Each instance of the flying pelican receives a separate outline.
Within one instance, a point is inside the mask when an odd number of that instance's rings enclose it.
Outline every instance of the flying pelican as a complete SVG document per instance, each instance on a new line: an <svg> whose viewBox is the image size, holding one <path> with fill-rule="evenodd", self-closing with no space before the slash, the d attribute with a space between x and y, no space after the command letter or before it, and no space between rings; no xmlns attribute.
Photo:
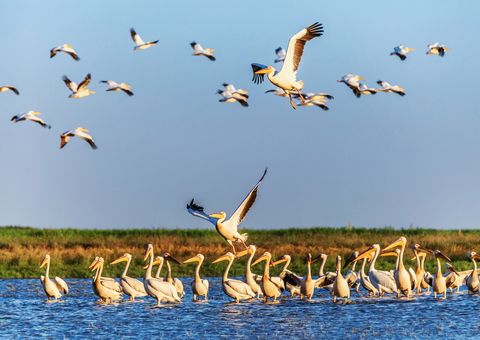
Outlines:
<svg viewBox="0 0 480 340"><path fill-rule="evenodd" d="M134 28L131 28L130 31L131 37L135 44L134 51L139 50L144 50L149 48L157 44L159 40L152 41L148 42L144 42L141 37L137 34Z"/></svg>
<svg viewBox="0 0 480 340"><path fill-rule="evenodd" d="M302 95L305 99L306 100L312 100L322 102L326 102L327 100L331 100L335 97L327 93L320 92L316 93L308 92L306 93L302 93ZM293 95L295 98L299 96L297 95Z"/></svg>
<svg viewBox="0 0 480 340"><path fill-rule="evenodd" d="M209 282L205 279L201 279L200 274L200 268L204 260L204 256L202 254L198 254L191 258L184 261L184 264L195 262L197 263L195 270L195 274L194 279L191 284L193 295L193 301L197 301L197 296L203 296L204 300L208 300L208 296L207 298L209 287Z"/></svg>
<svg viewBox="0 0 480 340"><path fill-rule="evenodd" d="M262 276L252 273L251 268L253 258L256 252L256 247L253 245L249 245L246 250L241 251L237 255L240 257L248 254L249 256L246 264L244 280L249 285L258 298L263 295L259 282L262 280Z"/></svg>
<svg viewBox="0 0 480 340"><path fill-rule="evenodd" d="M478 293L480 288L479 281L479 277L477 271L477 266L476 261L479 257L479 255L475 252L473 251L469 253L469 259L472 261L473 265L473 269L470 274L466 278L465 282L469 292L474 293Z"/></svg>
<svg viewBox="0 0 480 340"><path fill-rule="evenodd" d="M360 83L358 89L360 95L367 95L369 94L374 95L377 93L377 89L373 88L369 88L365 83Z"/></svg>
<svg viewBox="0 0 480 340"><path fill-rule="evenodd" d="M249 98L248 91L243 89L237 89L233 84L223 83L222 85L224 88L224 90L229 92L233 94L237 94L242 96L247 99Z"/></svg>
<svg viewBox="0 0 480 340"><path fill-rule="evenodd" d="M34 122L40 125L45 128L51 129L51 126L45 123L45 121L38 116L42 114L40 112L34 111L33 112L32 110L25 113L18 115L13 116L10 120L16 123L23 121L29 120Z"/></svg>
<svg viewBox="0 0 480 340"><path fill-rule="evenodd" d="M74 60L79 61L80 59L77 53L71 44L64 44L62 45L61 45L51 49L50 52L50 58L53 58L58 52L62 52L70 55Z"/></svg>
<svg viewBox="0 0 480 340"><path fill-rule="evenodd" d="M240 234L238 231L238 226L243 220L254 203L257 195L258 188L267 173L267 168L266 168L261 178L250 191L236 210L227 221L225 212L215 213L208 215L204 212L204 208L196 204L193 198L187 206L188 212L193 215L209 221L215 226L217 231L230 245L235 253L234 242L239 242L243 244L246 249L247 247L246 242L248 234Z"/></svg>
<svg viewBox="0 0 480 340"><path fill-rule="evenodd" d="M266 73L270 82L277 87L283 90L290 98L290 102L293 108L296 109L295 103L293 102L291 92L299 94L303 102L304 99L300 92L304 86L304 81L297 81L297 72L303 53L306 42L322 35L323 33L323 26L317 22L310 26L301 30L290 38L285 58L281 70L277 73L275 69L271 66L267 66L259 64L252 64L253 74L253 82L259 84L263 82Z"/></svg>
<svg viewBox="0 0 480 340"><path fill-rule="evenodd" d="M78 137L84 140L90 145L92 149L97 149L97 147L92 137L87 129L82 127L75 128L77 129L67 131L61 134L60 139L61 139L60 148L62 148L68 143L70 138L73 137Z"/></svg>
<svg viewBox="0 0 480 340"><path fill-rule="evenodd" d="M361 95L359 88L360 86L360 81L365 79L363 77L358 75L352 74L346 74L348 75L344 75L341 79L337 80L337 82L343 83L349 87L353 92L358 99Z"/></svg>
<svg viewBox="0 0 480 340"><path fill-rule="evenodd" d="M0 86L0 93L7 92L7 91L11 91L17 95L19 95L20 94L17 88L13 86L9 85L3 85L5 86Z"/></svg>
<svg viewBox="0 0 480 340"><path fill-rule="evenodd" d="M271 89L264 92L265 93L272 93L277 96L282 97L288 97L289 95L282 90L275 89Z"/></svg>
<svg viewBox="0 0 480 340"><path fill-rule="evenodd" d="M249 105L246 97L242 95L237 93L233 93L226 90L217 90L217 94L218 94L223 98L219 99L219 102L228 102L226 103L236 102L240 103L243 107L248 107Z"/></svg>
<svg viewBox="0 0 480 340"><path fill-rule="evenodd" d="M347 299L347 301L350 297L350 288L348 282L343 276L341 272L341 256L337 256L336 261L336 275L335 280L333 283L333 291L332 289L333 300L334 304L336 302L337 298Z"/></svg>
<svg viewBox="0 0 480 340"><path fill-rule="evenodd" d="M265 252L262 256L257 259L252 265L253 266L263 261L265 262L264 270L262 278L260 285L263 295L263 302L267 302L269 298L272 298L275 303L282 293L282 291L277 284L271 281L269 269L271 264L271 260L272 256L270 252Z"/></svg>
<svg viewBox="0 0 480 340"><path fill-rule="evenodd" d="M400 95L400 96L404 96L405 94L405 90L403 87L396 85L392 85L385 81L378 80L377 83L377 84L381 86L381 88L378 88L376 91L391 93L396 93Z"/></svg>
<svg viewBox="0 0 480 340"><path fill-rule="evenodd" d="M275 49L276 59L275 57L274 63L278 63L283 62L285 61L286 55L287 52L281 47L277 47L279 48Z"/></svg>
<svg viewBox="0 0 480 340"><path fill-rule="evenodd" d="M165 278L165 280L175 286L176 289L179 297L182 298L185 294L183 284L179 279L173 277L170 263L169 259L178 264L182 264L180 262L168 253L164 253L163 258L165 259L167 268L167 272Z"/></svg>
<svg viewBox="0 0 480 340"><path fill-rule="evenodd" d="M102 273L104 264L104 260L102 257L98 257L90 266L92 271L96 270L96 272L93 283L94 287L94 291L100 298L102 302L107 304L112 302L116 300L121 300L123 291L121 286L114 280L106 280L102 279Z"/></svg>
<svg viewBox="0 0 480 340"><path fill-rule="evenodd" d="M105 90L108 91L122 91L128 95L129 96L133 96L134 94L131 86L125 83L117 83L111 80L102 80L101 83L106 83L108 86L109 87Z"/></svg>
<svg viewBox="0 0 480 340"><path fill-rule="evenodd" d="M291 297L300 296L300 291L302 280L302 278L298 275L289 270L288 268L291 262L291 258L289 254L285 254L279 259L271 264L273 266L283 263L285 263L278 277L282 280L285 288L290 294Z"/></svg>
<svg viewBox="0 0 480 340"><path fill-rule="evenodd" d="M222 261L228 261L228 264L223 274L222 279L222 288L225 294L230 297L234 299L236 303L237 303L243 300L248 300L252 299L256 297L256 295L253 291L248 284L242 281L228 278L228 274L234 260L235 260L236 256L230 252L227 252L226 254L216 259L211 263L218 263Z"/></svg>
<svg viewBox="0 0 480 340"><path fill-rule="evenodd" d="M436 250L431 252L434 256L436 261L437 267L436 272L433 276L432 281L432 285L434 296L434 298L436 298L438 293L439 294L443 294L443 298L446 299L447 290L446 283L446 279L443 275L441 270L441 266L440 259L441 258L449 262L451 262L450 258L445 255L439 250Z"/></svg>
<svg viewBox="0 0 480 340"><path fill-rule="evenodd" d="M121 277L120 283L124 292L130 297L129 301L134 301L136 297L142 297L147 296L144 286L143 282L131 277L127 276L127 274L132 258L132 254L126 253L109 264L113 265L122 262L126 262L126 264Z"/></svg>
<svg viewBox="0 0 480 340"><path fill-rule="evenodd" d="M329 111L329 107L323 102L318 101L314 100L305 100L304 102L300 102L296 105L301 106L307 106L307 107L311 106L315 106L320 108L325 111Z"/></svg>
<svg viewBox="0 0 480 340"><path fill-rule="evenodd" d="M204 56L208 58L209 60L213 61L217 60L216 59L214 55L214 49L210 48L204 48L199 44L194 41L190 43L191 46L194 51L192 55L197 56Z"/></svg>
<svg viewBox="0 0 480 340"><path fill-rule="evenodd" d="M44 277L43 274L40 278L45 292L47 296L47 301L52 298L56 301L64 294L68 294L69 290L68 286L64 280L59 277L54 277L54 281L50 279L49 275L50 263L50 256L51 255L47 254L41 264L40 269L46 265L46 272Z"/></svg>
<svg viewBox="0 0 480 340"><path fill-rule="evenodd" d="M145 290L149 295L157 300L157 306L164 302L181 303L181 300L174 285L173 285L168 282L157 279L152 277L151 273L154 260L153 246L152 244L148 244L144 259L145 262L148 258L149 260L148 266L145 274L144 285Z"/></svg>
<svg viewBox="0 0 480 340"><path fill-rule="evenodd" d="M414 51L415 50L414 48L406 47L402 45L400 45L395 47L394 46L394 51L389 54L392 56L398 56L402 61L406 59L407 58L407 54Z"/></svg>
<svg viewBox="0 0 480 340"><path fill-rule="evenodd" d="M62 79L66 85L68 89L73 93L69 95L69 98L81 98L97 93L94 91L89 89L88 86L91 81L91 73L87 74L83 81L78 84L78 85L74 82L70 80L67 76L63 76Z"/></svg>
<svg viewBox="0 0 480 340"><path fill-rule="evenodd" d="M450 50L447 46L438 42L435 43L427 45L428 50L427 50L426 54L429 55L439 55L440 57L444 57L445 53L446 52Z"/></svg>
<svg viewBox="0 0 480 340"><path fill-rule="evenodd" d="M405 248L407 241L405 237L401 235L401 237L383 249L385 251L397 248L398 247L401 249L397 258L398 260L398 264L396 267L394 274L395 281L397 288L397 298L400 298L401 294L409 298L411 295L412 286L416 286L412 282L412 278L409 271L405 267L403 261L404 254Z"/></svg>

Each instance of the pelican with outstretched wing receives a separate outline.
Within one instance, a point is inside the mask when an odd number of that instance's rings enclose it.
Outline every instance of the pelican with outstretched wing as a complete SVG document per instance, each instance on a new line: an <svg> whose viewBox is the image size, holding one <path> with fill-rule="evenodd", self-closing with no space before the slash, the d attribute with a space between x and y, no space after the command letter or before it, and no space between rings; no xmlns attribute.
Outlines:
<svg viewBox="0 0 480 340"><path fill-rule="evenodd" d="M391 56L395 56L399 57L402 61L406 59L407 58L407 54L414 51L416 49L400 45L395 47L394 48L393 52L390 53Z"/></svg>
<svg viewBox="0 0 480 340"><path fill-rule="evenodd" d="M217 60L216 59L214 55L214 49L210 48L205 48L203 47L198 43L194 42L191 42L190 44L193 50L193 56L204 56L208 58L209 60L213 61Z"/></svg>
<svg viewBox="0 0 480 340"><path fill-rule="evenodd" d="M377 91L391 93L395 93L401 96L405 96L405 90L403 87L396 85L392 85L385 81L379 80L378 79L377 84L381 86L381 88L378 88Z"/></svg>
<svg viewBox="0 0 480 340"><path fill-rule="evenodd" d="M135 44L134 51L140 50L144 50L149 48L157 44L159 40L152 41L146 42L138 35L134 28L131 28L130 31L131 37Z"/></svg>
<svg viewBox="0 0 480 340"><path fill-rule="evenodd" d="M206 214L203 207L196 204L193 198L187 206L188 212L193 215L209 221L215 226L218 233L229 243L232 248L234 253L236 253L234 242L239 242L243 244L246 249L247 247L246 242L248 234L240 234L238 231L238 225L241 223L256 200L258 188L267 173L267 167L262 176L256 184L250 191L233 214L232 214L228 220L224 211L218 213Z"/></svg>
<svg viewBox="0 0 480 340"><path fill-rule="evenodd" d="M114 81L110 80L102 80L101 83L106 83L108 87L106 90L107 91L122 91L128 95L128 96L132 96L134 95L131 85L124 83L118 83Z"/></svg>
<svg viewBox="0 0 480 340"><path fill-rule="evenodd" d="M67 54L71 56L74 60L79 61L80 59L77 53L71 44L64 44L59 46L58 46L51 49L50 52L50 58L54 58L57 53L62 52Z"/></svg>
<svg viewBox="0 0 480 340"><path fill-rule="evenodd" d="M97 149L97 147L94 141L92 136L89 134L89 130L85 128L81 127L75 128L77 129L67 131L62 134L61 133L60 140L61 138L60 148L63 148L69 141L71 137L78 137L84 140L89 144L92 149Z"/></svg>
<svg viewBox="0 0 480 340"><path fill-rule="evenodd" d="M435 43L431 44L430 43L427 47L428 49L426 53L428 55L439 55L440 57L444 57L446 52L450 50L447 46L438 42Z"/></svg>
<svg viewBox="0 0 480 340"><path fill-rule="evenodd" d="M51 129L50 128L52 127L50 125L46 124L44 120L38 116L42 114L40 112L34 111L33 112L32 110L25 113L13 116L10 120L16 123L23 121L29 120L38 124L45 128Z"/></svg>
<svg viewBox="0 0 480 340"><path fill-rule="evenodd" d="M2 85L4 86L0 86L0 93L4 92L11 91L17 95L19 95L20 94L18 90L15 86L7 85Z"/></svg>
<svg viewBox="0 0 480 340"><path fill-rule="evenodd" d="M304 99L300 92L304 86L304 82L297 80L297 72L303 53L306 42L322 35L323 33L323 25L317 22L301 30L290 38L284 62L280 71L276 72L275 67L252 63L253 77L253 82L259 84L263 82L265 73L271 83L284 91L290 98L290 103L295 110L296 106L292 98L292 93L298 93L303 102Z"/></svg>
<svg viewBox="0 0 480 340"><path fill-rule="evenodd" d="M67 76L63 76L62 79L67 87L72 93L69 96L69 98L82 98L88 96L92 94L95 94L95 91L89 89L88 86L90 84L91 80L91 73L87 74L83 81L81 81L78 85L74 82L70 80Z"/></svg>
<svg viewBox="0 0 480 340"><path fill-rule="evenodd" d="M43 274L40 278L45 292L47 296L47 300L51 300L49 299L52 298L56 301L64 294L68 294L69 290L68 286L64 280L59 277L55 277L52 281L49 276L50 262L50 256L51 255L47 254L41 264L40 269L46 265L46 272L44 277Z"/></svg>

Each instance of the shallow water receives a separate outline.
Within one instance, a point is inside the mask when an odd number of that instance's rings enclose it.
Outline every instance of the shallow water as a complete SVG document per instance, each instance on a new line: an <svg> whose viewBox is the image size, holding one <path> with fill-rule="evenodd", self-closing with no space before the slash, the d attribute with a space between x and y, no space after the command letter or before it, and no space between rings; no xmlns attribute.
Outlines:
<svg viewBox="0 0 480 340"><path fill-rule="evenodd" d="M39 280L0 280L0 337L69 337L103 337L119 336L124 338L137 337L177 338L182 337L254 337L259 338L289 336L308 338L314 337L381 338L429 338L443 336L451 338L479 337L480 327L476 316L480 301L480 296L468 295L465 290L458 294L449 294L446 301L435 301L432 295L425 295L415 299L398 301L393 297L370 299L353 292L350 304L333 304L326 290L318 290L312 303L287 298L276 304L264 304L258 301L236 304L230 303L221 290L220 278L210 278L210 298L208 302L191 302L190 279L183 280L187 293L182 304L156 307L153 299L147 298L135 303L124 302L112 305L98 305L92 289L91 280L83 279L67 279L71 293L65 297L63 302L47 303Z"/></svg>

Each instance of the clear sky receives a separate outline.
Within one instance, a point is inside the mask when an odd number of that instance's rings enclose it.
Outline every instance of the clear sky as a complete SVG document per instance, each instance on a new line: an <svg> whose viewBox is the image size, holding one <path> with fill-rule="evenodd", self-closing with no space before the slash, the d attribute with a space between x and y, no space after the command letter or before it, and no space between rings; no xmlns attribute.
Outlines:
<svg viewBox="0 0 480 340"><path fill-rule="evenodd" d="M256 228L353 225L372 226L455 228L480 227L480 134L478 14L480 9L479 1L301 1L241 1L75 1L10 1L2 4L0 84L15 84L22 94L0 93L0 225L26 225L41 227L117 228L166 227L212 227L206 222L189 215L184 206L193 196L210 212L224 210L231 213L268 165L269 171L259 191L259 195L243 226ZM316 108L291 109L287 99L264 94L270 84L253 85L250 63L273 64L275 47L286 46L290 36L316 21L324 23L324 36L307 43L298 76L305 81L305 90L329 92L335 96L328 113ZM383 93L356 99L349 89L335 81L347 73L361 74L372 87L379 78L406 87L406 97ZM224 81L250 91L250 108L244 108L236 103L219 103L215 92ZM60 77L65 74L78 83L89 71L93 77L91 86L98 94L79 100L71 99ZM89 127L100 149L94 151L78 139L59 150L59 133L78 126ZM28 122L14 124L9 121L12 115L37 109L53 127L50 131ZM128 29L133 26L145 40L160 39L158 46L134 53ZM103 78L132 84L135 97L104 91ZM191 56L190 42L194 40L216 50L217 62ZM82 60L76 62L64 54L49 60L50 48L68 42L76 48ZM440 41L453 49L445 58L425 55L426 44ZM400 42L416 49L404 63L388 54Z"/></svg>

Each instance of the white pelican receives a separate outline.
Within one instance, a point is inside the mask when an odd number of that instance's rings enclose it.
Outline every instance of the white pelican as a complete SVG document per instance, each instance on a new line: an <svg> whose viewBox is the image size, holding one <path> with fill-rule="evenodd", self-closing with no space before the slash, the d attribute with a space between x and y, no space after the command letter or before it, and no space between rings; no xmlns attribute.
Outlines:
<svg viewBox="0 0 480 340"><path fill-rule="evenodd" d="M102 257L98 257L90 266L91 270L96 270L96 272L93 283L94 288L94 292L98 295L103 302L107 304L117 300L121 300L123 291L119 283L114 280L107 280L103 279L101 275L102 275L104 263L104 259Z"/></svg>
<svg viewBox="0 0 480 340"><path fill-rule="evenodd" d="M135 44L134 51L139 50L144 50L149 48L157 44L159 40L152 41L148 42L144 42L140 36L138 35L134 29L135 28L131 28L130 31L131 37Z"/></svg>
<svg viewBox="0 0 480 340"><path fill-rule="evenodd" d="M262 256L257 259L252 265L253 266L263 261L265 262L264 270L262 278L260 285L263 295L263 302L267 302L269 298L273 298L274 303L281 294L282 294L282 290L278 286L278 285L271 280L270 276L269 267L270 269L272 254L266 251Z"/></svg>
<svg viewBox="0 0 480 340"><path fill-rule="evenodd" d="M247 247L246 242L248 234L240 234L238 231L238 226L243 220L254 203L256 199L258 188L267 173L267 167L262 176L256 184L250 191L230 218L226 220L226 212L215 213L208 215L204 212L204 208L196 204L193 198L187 206L188 212L195 216L196 216L211 222L215 226L217 231L230 245L235 253L234 242L239 242L243 244L246 249Z"/></svg>
<svg viewBox="0 0 480 340"><path fill-rule="evenodd" d="M204 56L208 58L209 60L213 61L217 60L216 59L214 55L214 49L210 48L204 48L199 44L194 41L190 43L191 46L194 51L192 55L197 56Z"/></svg>
<svg viewBox="0 0 480 340"><path fill-rule="evenodd" d="M313 257L312 256L309 252L309 254L307 254L307 273L304 279L302 280L300 290L300 298L302 299L306 299L310 300L313 296L315 288L316 280L312 280L311 268L311 264L313 264L315 260L311 258Z"/></svg>
<svg viewBox="0 0 480 340"><path fill-rule="evenodd" d="M396 247L393 251L387 250L389 251L385 251L385 250L381 252L380 256L392 256L396 257L396 263L394 268L391 272L395 279L395 276L398 270L400 259L400 249ZM411 291L412 293L417 285L416 273L410 266L407 271L410 277L411 287ZM397 298L401 292L397 291Z"/></svg>
<svg viewBox="0 0 480 340"><path fill-rule="evenodd" d="M279 48L275 49L276 59L275 57L274 63L277 63L284 62L285 58L286 58L286 54L287 52L281 47L277 47Z"/></svg>
<svg viewBox="0 0 480 340"><path fill-rule="evenodd" d="M328 100L334 99L334 96L331 95L327 93L320 92L316 93L308 92L306 93L302 93L302 97L303 96L305 100L312 100L321 102L325 102ZM294 95L294 97L297 97L299 95Z"/></svg>
<svg viewBox="0 0 480 340"><path fill-rule="evenodd" d="M248 97L246 97L238 93L233 93L229 91L225 90L217 90L217 94L218 94L223 98L219 99L219 102L228 102L226 103L236 102L240 103L243 107L247 107L249 106L248 101Z"/></svg>
<svg viewBox="0 0 480 340"><path fill-rule="evenodd" d="M311 106L315 106L320 108L325 111L329 111L329 107L323 102L314 100L305 100L304 102L300 102L296 104L299 106L307 106L307 107Z"/></svg>
<svg viewBox="0 0 480 340"><path fill-rule="evenodd" d="M427 45L428 50L427 50L426 54L429 55L439 55L440 57L444 57L445 53L445 52L449 51L449 48L445 45L438 42L435 43Z"/></svg>
<svg viewBox="0 0 480 340"><path fill-rule="evenodd" d="M423 248L419 244L415 244L411 247L415 255L416 265L415 273L416 275L416 285L415 289L419 295L422 291L422 289L427 289L427 293L430 289L430 285L425 281L425 275L426 273L424 267L426 256L429 251Z"/></svg>
<svg viewBox="0 0 480 340"><path fill-rule="evenodd" d="M471 270L463 271L459 272L455 270L455 269L451 264L447 262L446 264L446 268L449 273L445 276L447 288L452 292L453 292L455 288L458 294L461 286L465 283L466 279L472 272Z"/></svg>
<svg viewBox="0 0 480 340"><path fill-rule="evenodd" d="M333 291L332 289L333 300L334 304L336 302L337 298L347 299L347 301L350 297L350 288L348 282L343 276L341 272L341 256L337 256L336 261L336 275L335 280L333 283Z"/></svg>
<svg viewBox="0 0 480 340"><path fill-rule="evenodd" d="M349 87L353 92L358 99L361 95L360 90L359 92L360 82L360 81L365 79L361 76L353 74L346 74L348 75L344 75L341 79L337 80L337 82L343 83Z"/></svg>
<svg viewBox="0 0 480 340"><path fill-rule="evenodd" d="M362 263L360 271L360 282L366 291L367 290L369 296L378 296L379 292L375 286L371 283L369 278L367 274L365 274L365 268L367 261L371 261L372 257L371 255L367 257L364 257Z"/></svg>
<svg viewBox="0 0 480 340"><path fill-rule="evenodd" d="M143 261L149 260L148 266L145 274L144 285L145 290L149 295L157 300L157 305L159 305L163 302L181 303L181 300L177 293L175 286L169 283L152 277L151 273L154 260L153 245L149 244L147 248L145 256Z"/></svg>
<svg viewBox="0 0 480 340"><path fill-rule="evenodd" d="M275 266L281 263L285 263L278 277L283 281L284 288L289 292L291 297L300 296L300 291L301 285L303 278L289 270L288 268L291 262L291 255L285 254L279 259L270 265Z"/></svg>
<svg viewBox="0 0 480 340"><path fill-rule="evenodd" d="M166 281L173 285L177 291L179 298L183 298L185 294L183 284L179 279L173 277L170 262L170 260L178 264L182 264L180 262L168 253L164 253L163 257L166 262L167 270L166 276L165 277L165 281Z"/></svg>
<svg viewBox="0 0 480 340"><path fill-rule="evenodd" d="M270 82L277 87L283 90L290 98L290 102L293 108L296 109L295 103L293 102L291 92L299 94L303 102L304 100L300 93L304 86L304 81L297 81L297 72L303 53L306 42L322 35L323 33L323 26L317 22L301 30L290 38L285 59L281 69L277 74L275 69L271 66L267 66L259 64L251 64L254 73L253 78L254 83L259 84L263 82L266 73Z"/></svg>
<svg viewBox="0 0 480 340"><path fill-rule="evenodd" d="M122 91L128 95L129 96L133 96L134 94L131 86L125 83L117 83L111 80L102 80L101 83L105 83L109 86L108 87L106 91Z"/></svg>
<svg viewBox="0 0 480 340"><path fill-rule="evenodd" d="M67 76L63 76L62 80L63 80L67 87L73 93L69 95L69 98L81 98L97 93L94 91L89 89L88 86L91 81L91 73L87 74L83 81L78 84L78 85L74 82L70 80Z"/></svg>
<svg viewBox="0 0 480 340"><path fill-rule="evenodd" d="M441 270L441 266L440 259L441 258L449 262L451 262L451 260L439 250L436 250L431 253L434 255L436 262L437 266L436 271L432 278L432 285L434 296L434 298L436 298L437 294L443 294L443 298L446 299L447 290L446 283L446 279L443 275Z"/></svg>
<svg viewBox="0 0 480 340"><path fill-rule="evenodd" d="M347 281L349 287L352 288L354 285L356 290L358 293L360 283L359 282L359 273L355 270L357 263L357 261L353 260L351 269L345 274L345 278ZM350 259L355 258L357 257L359 253L358 251L354 251L350 257L350 258L346 260L346 263L350 262Z"/></svg>
<svg viewBox="0 0 480 340"><path fill-rule="evenodd" d="M396 93L400 95L400 96L404 96L405 94L405 90L403 87L396 85L392 85L385 81L378 80L377 83L377 84L381 86L381 88L378 88L377 91L391 93Z"/></svg>
<svg viewBox="0 0 480 340"><path fill-rule="evenodd" d="M131 277L127 276L127 274L132 258L132 254L126 253L109 264L113 265L122 262L126 262L125 267L121 275L120 283L124 292L130 297L130 301L134 301L136 297L142 297L147 296L144 286L143 282Z"/></svg>
<svg viewBox="0 0 480 340"><path fill-rule="evenodd" d="M11 91L17 95L19 95L20 94L17 88L13 86L9 85L3 85L5 86L0 86L0 93L7 92L7 91Z"/></svg>
<svg viewBox="0 0 480 340"><path fill-rule="evenodd" d="M265 93L272 93L277 96L282 97L288 97L289 95L285 92L282 90L275 89L271 89L264 92Z"/></svg>
<svg viewBox="0 0 480 340"><path fill-rule="evenodd" d="M16 123L23 121L29 120L38 124L45 128L51 129L51 126L45 123L43 119L38 116L42 114L40 112L34 111L32 111L32 110L25 113L18 115L13 116L10 120Z"/></svg>
<svg viewBox="0 0 480 340"><path fill-rule="evenodd" d="M62 52L70 55L74 60L79 61L80 59L77 53L71 44L64 44L62 45L61 45L51 49L50 52L50 58L53 58L58 52Z"/></svg>
<svg viewBox="0 0 480 340"><path fill-rule="evenodd" d="M399 255L397 256L398 264L395 269L394 276L397 288L397 298L400 298L401 294L409 298L411 295L412 286L415 286L414 282L412 282L412 278L410 273L405 267L403 261L405 248L407 241L405 237L401 236L401 237L386 247L385 246L384 251L390 250L399 247L400 249Z"/></svg>
<svg viewBox="0 0 480 340"><path fill-rule="evenodd" d="M248 91L243 89L237 89L233 84L223 83L222 86L223 86L225 91L227 91L233 94L237 94L242 96L247 99L249 98Z"/></svg>
<svg viewBox="0 0 480 340"><path fill-rule="evenodd" d="M256 295L253 291L248 284L242 281L228 278L228 274L234 260L235 260L236 256L230 252L227 252L226 254L213 261L212 263L217 263L223 261L227 261L229 262L223 274L222 279L222 288L225 294L230 297L234 299L237 303L243 300L248 300L252 299L256 297Z"/></svg>
<svg viewBox="0 0 480 340"><path fill-rule="evenodd" d="M68 143L70 138L73 137L78 137L84 140L89 144L92 149L97 149L97 147L92 137L87 129L82 127L78 127L78 128L71 130L65 132L61 134L60 138L61 142L60 144L60 148L62 148Z"/></svg>
<svg viewBox="0 0 480 340"><path fill-rule="evenodd" d="M68 286L64 280L59 277L55 277L52 281L49 276L50 262L50 256L51 255L47 254L39 267L41 268L46 265L46 272L44 277L43 274L40 278L45 292L47 296L47 300L51 300L49 299L52 298L56 301L64 294L68 294L69 290Z"/></svg>
<svg viewBox="0 0 480 340"><path fill-rule="evenodd" d="M394 46L394 51L389 54L392 56L398 56L402 61L406 59L407 58L407 54L414 51L415 50L414 48L406 47L402 45L400 45L395 47Z"/></svg>
<svg viewBox="0 0 480 340"><path fill-rule="evenodd" d="M378 91L378 90L374 88L370 88L364 83L360 83L358 89L360 95L369 95L367 94L375 95Z"/></svg>
<svg viewBox="0 0 480 340"><path fill-rule="evenodd" d="M469 259L472 261L473 265L473 269L470 274L466 278L465 282L469 292L474 293L478 293L480 289L478 272L477 271L477 266L476 261L479 257L479 255L475 252L473 251L469 253Z"/></svg>
<svg viewBox="0 0 480 340"><path fill-rule="evenodd" d="M260 275L252 273L251 268L253 258L256 252L256 247L253 245L249 245L246 250L242 251L237 254L240 257L249 254L246 265L245 270L245 275L244 277L245 281L250 287L257 296L258 298L263 295L261 288L259 284L262 278Z"/></svg>
<svg viewBox="0 0 480 340"><path fill-rule="evenodd" d="M195 262L197 263L195 270L195 274L194 279L191 284L193 295L193 301L197 301L197 296L203 296L204 300L208 300L208 296L207 298L209 287L209 282L205 279L201 279L200 274L200 268L204 260L204 256L202 254L198 254L191 258L184 261L183 264Z"/></svg>
<svg viewBox="0 0 480 340"><path fill-rule="evenodd" d="M336 276L335 272L330 272L324 273L324 267L326 263L328 256L329 255L325 254L322 253L316 257L316 260L320 259L321 261L319 268L319 275L315 283L315 288L323 288L329 291L330 293L333 288L333 282Z"/></svg>
<svg viewBox="0 0 480 340"><path fill-rule="evenodd" d="M164 258L161 256L156 256L155 258L152 266L158 265L157 270L155 275L155 279L157 279L161 281L166 281L163 277L159 276L161 275L161 271L163 267L164 262ZM148 263L147 265L145 265L143 269L145 269L145 271L148 267Z"/></svg>

